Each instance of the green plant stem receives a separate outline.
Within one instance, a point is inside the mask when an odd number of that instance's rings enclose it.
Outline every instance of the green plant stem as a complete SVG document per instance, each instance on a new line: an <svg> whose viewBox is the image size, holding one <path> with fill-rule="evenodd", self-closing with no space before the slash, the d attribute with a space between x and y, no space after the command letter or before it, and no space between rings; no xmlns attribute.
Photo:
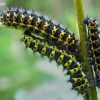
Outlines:
<svg viewBox="0 0 100 100"><path fill-rule="evenodd" d="M74 0L74 3L76 11L77 18L78 22L78 26L80 39L80 44L79 49L82 53L81 57L82 63L83 61L85 66L84 67L86 68L84 68L86 71L86 73L90 74L88 75L89 79L90 86L89 90L88 94L89 92L89 96L90 100L98 100L97 95L97 93L95 85L94 77L92 67L91 67L88 55L88 52L86 44L86 36L87 38L86 32L86 28L84 24L83 25L84 13L82 0Z"/></svg>

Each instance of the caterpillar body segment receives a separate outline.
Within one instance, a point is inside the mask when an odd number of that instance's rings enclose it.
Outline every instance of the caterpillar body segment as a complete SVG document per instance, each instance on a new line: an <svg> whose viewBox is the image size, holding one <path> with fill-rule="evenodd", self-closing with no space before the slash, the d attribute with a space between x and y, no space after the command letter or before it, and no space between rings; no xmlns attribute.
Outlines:
<svg viewBox="0 0 100 100"><path fill-rule="evenodd" d="M72 78L68 81L75 83L79 81L81 81L86 78L86 75L84 73L80 73L76 74L74 77L74 75L70 77Z"/></svg>
<svg viewBox="0 0 100 100"><path fill-rule="evenodd" d="M85 94L83 93L87 91L87 88L89 88L89 84L87 79L81 81L80 82L74 83L73 82L72 89L73 89L77 90L83 94Z"/></svg>

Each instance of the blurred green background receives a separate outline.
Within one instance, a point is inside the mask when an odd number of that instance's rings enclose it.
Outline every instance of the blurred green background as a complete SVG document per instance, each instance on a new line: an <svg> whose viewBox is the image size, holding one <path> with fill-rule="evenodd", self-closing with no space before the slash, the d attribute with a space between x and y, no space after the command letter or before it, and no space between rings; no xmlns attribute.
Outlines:
<svg viewBox="0 0 100 100"><path fill-rule="evenodd" d="M51 65L47 58L42 59L42 58L38 53L34 55L32 51L28 49L29 50L26 50L24 44L20 42L21 37L23 32L16 29L5 28L7 29L0 29L0 100L44 100L49 100L48 97L44 99L42 99L42 94L39 99L19 97L20 98L18 99L18 96L15 94L21 94L17 91L24 90L29 92L25 94L27 94L31 92L34 96L34 89L35 89L40 86L44 81L45 84L45 82L49 83L53 81L55 84L54 87L57 86L62 86L62 82L61 85L60 82L62 81L66 81L64 80L65 79L60 80L62 78L65 77L61 74L63 74L61 70L57 68L57 65L53 62ZM10 7L19 7L28 9L32 9L44 14L48 16L52 19L55 19L60 23L72 30L75 31L76 34L75 34L78 38L77 24L74 6L74 0L4 0L6 1L0 0L0 8L2 10L9 6ZM87 17L87 15L91 17L96 18L100 21L100 15L99 11L100 5L100 1L98 0L83 0L85 10L85 14ZM50 99L51 100L67 100L61 97L61 95L64 94L66 95L67 93L66 92L68 88L68 86L67 85L63 85L66 86L65 91L63 91L64 87L62 88L62 94L56 96L58 96L57 99ZM53 94L58 93L56 89L54 93L53 89L52 92ZM3 5L1 5L2 2L6 4L5 6ZM56 79L58 79L59 81L54 82ZM45 92L44 92L44 96L46 95ZM69 98L68 100L73 100ZM49 95L51 94L49 93L48 93ZM50 95L52 96L54 94ZM56 84L58 84L59 82L59 85ZM49 87L50 83L48 86Z"/></svg>

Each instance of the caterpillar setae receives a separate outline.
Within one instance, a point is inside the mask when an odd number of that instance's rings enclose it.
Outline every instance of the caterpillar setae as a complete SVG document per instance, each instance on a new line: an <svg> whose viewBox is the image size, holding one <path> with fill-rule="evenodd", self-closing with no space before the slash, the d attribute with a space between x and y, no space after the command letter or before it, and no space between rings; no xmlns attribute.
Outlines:
<svg viewBox="0 0 100 100"><path fill-rule="evenodd" d="M60 43L66 45L67 45L67 49L72 52L73 52L77 49L78 50L77 46L78 44L77 40L74 35L74 34L71 33L67 28L63 28L60 24L55 23L51 20L48 18L47 18L44 16L36 12L32 12L20 9L16 8L18 9L11 9L13 8L10 9L5 12L1 13L1 20L2 24L9 26L14 26L15 28L20 27L24 28L32 33L33 32L38 33L37 35L43 36L47 41L48 42L53 42L51 43L55 42L53 43L61 45L60 44Z"/></svg>
<svg viewBox="0 0 100 100"><path fill-rule="evenodd" d="M83 95L87 92L88 92L89 84L89 83L86 77L85 72L84 74L82 67L84 66L79 62L77 61L76 57L70 54L69 54L64 50L59 49L55 46L49 46L47 42L45 42L41 41L38 37L38 39L33 36L29 36L25 35L24 36L22 39L22 41L26 44L24 45L28 48L30 48L34 51L32 52L39 52L42 56L46 56L51 60L55 60L60 66L60 64L63 65L63 69L68 71L67 72L67 73L65 74L70 75L70 80L68 81L72 83L72 88L73 90L77 90L78 92L79 93Z"/></svg>
<svg viewBox="0 0 100 100"><path fill-rule="evenodd" d="M98 28L99 26L100 25L96 22L97 21L89 18L85 18L87 19L84 19L83 23L84 21L84 24L86 24L88 32L87 36L87 40L88 48L90 51L89 52L89 56L91 60L91 62L94 67L95 74L96 78L96 85L98 86L97 82L99 82L100 80L100 40L99 33L100 33Z"/></svg>

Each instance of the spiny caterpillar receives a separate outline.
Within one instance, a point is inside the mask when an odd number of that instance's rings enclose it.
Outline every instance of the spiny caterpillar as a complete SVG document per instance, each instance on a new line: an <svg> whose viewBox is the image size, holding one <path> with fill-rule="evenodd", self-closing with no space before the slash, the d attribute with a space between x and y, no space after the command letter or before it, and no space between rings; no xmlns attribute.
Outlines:
<svg viewBox="0 0 100 100"><path fill-rule="evenodd" d="M83 71L82 67L83 67L81 63L76 60L75 56L72 55L67 53L65 50L60 50L55 46L49 46L47 42L43 42L39 39L34 38L34 36L30 36L24 35L23 39L21 40L26 44L24 45L28 48L30 48L35 52L39 52L42 56L46 56L51 60L55 60L58 64L59 66L60 64L63 65L63 69L68 71L67 72L67 73L65 74L70 75L70 80L68 81L72 83L72 88L73 90L77 90L78 92L79 93L83 95L84 95L84 93L88 91L89 85L88 81L84 72Z"/></svg>
<svg viewBox="0 0 100 100"><path fill-rule="evenodd" d="M89 51L90 55L91 59L92 57L92 62L95 68L95 69L98 73L99 74L100 74L99 67L100 67L99 62L100 64L99 60L100 56L100 44L99 40L100 42L99 35L98 26L95 20L91 20L90 18L86 18L84 21L84 24L86 24L88 29L88 39L87 37L88 45L89 50L90 48L90 53Z"/></svg>
<svg viewBox="0 0 100 100"><path fill-rule="evenodd" d="M99 24L96 23L96 20L93 20L89 18L86 18L86 20L85 18L83 22L85 22L83 23L87 25L88 32L87 36L88 34L87 40L88 44L88 48L90 51L89 50L89 55L91 59L91 63L93 64L95 73L97 78L95 79L98 79L99 82L100 80L99 76L100 78L100 40L99 35L100 31L99 33L98 28Z"/></svg>
<svg viewBox="0 0 100 100"><path fill-rule="evenodd" d="M60 43L68 46L67 47L68 50L73 52L74 51L77 49L78 51L77 44L78 46L77 42L78 43L73 33L72 35L66 27L66 29L64 28L59 24L55 23L51 20L42 15L35 12L29 12L25 10L23 11L22 9L18 9L18 8L16 9L10 9L5 12L4 11L1 15L1 20L2 24L9 26L13 26L17 28L17 27L21 27L27 29L25 30L29 30L32 34L32 32L39 33L36 35L41 35L45 38L47 38L47 42L53 42L51 43L55 42L55 43L60 46L59 42ZM51 41L48 40L52 39L51 40Z"/></svg>

